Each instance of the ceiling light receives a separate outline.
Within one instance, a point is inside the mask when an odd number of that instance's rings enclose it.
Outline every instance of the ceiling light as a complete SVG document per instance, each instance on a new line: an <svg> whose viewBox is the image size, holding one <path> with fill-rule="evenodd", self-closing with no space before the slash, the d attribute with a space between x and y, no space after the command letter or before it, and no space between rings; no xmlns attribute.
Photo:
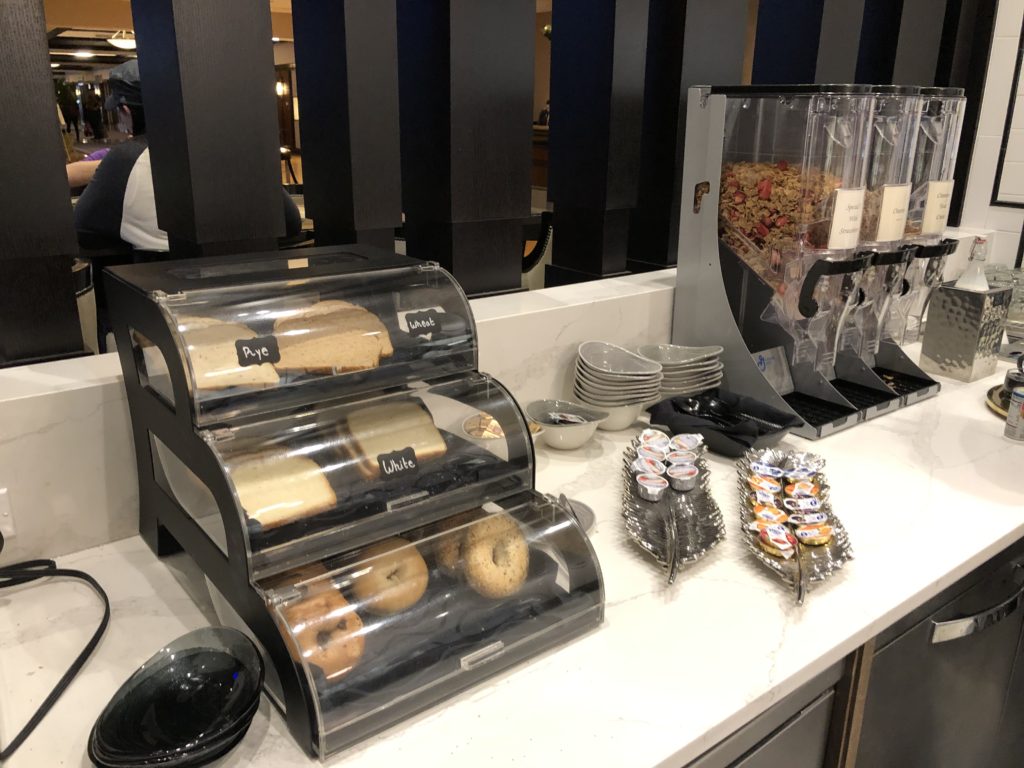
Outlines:
<svg viewBox="0 0 1024 768"><path fill-rule="evenodd" d="M53 69L59 68L60 64L56 62L51 62L49 66Z"/></svg>
<svg viewBox="0 0 1024 768"><path fill-rule="evenodd" d="M133 31L120 30L106 40L110 45L123 50L135 50L137 46L135 36Z"/></svg>
<svg viewBox="0 0 1024 768"><path fill-rule="evenodd" d="M275 92L278 97L282 97L286 95L288 91L287 86L279 81L275 83Z"/></svg>
<svg viewBox="0 0 1024 768"><path fill-rule="evenodd" d="M93 52L84 50L74 51L73 56L78 59L92 59L95 55Z"/></svg>
<svg viewBox="0 0 1024 768"><path fill-rule="evenodd" d="M277 43L281 42L281 38L275 36L270 39L272 39L272 43Z"/></svg>

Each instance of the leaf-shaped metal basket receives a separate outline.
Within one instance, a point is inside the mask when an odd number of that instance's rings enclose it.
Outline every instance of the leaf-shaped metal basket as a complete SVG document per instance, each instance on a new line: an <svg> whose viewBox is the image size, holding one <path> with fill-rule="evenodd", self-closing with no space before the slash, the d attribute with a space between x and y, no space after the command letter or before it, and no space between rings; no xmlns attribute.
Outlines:
<svg viewBox="0 0 1024 768"><path fill-rule="evenodd" d="M669 585L674 582L680 566L700 559L725 538L726 529L721 512L710 493L708 465L702 456L695 463L700 473L697 487L685 493L668 488L660 501L652 502L641 498L637 492L632 465L637 456L638 439L624 453L623 481L624 485L622 514L629 537L665 570Z"/></svg>
<svg viewBox="0 0 1024 768"><path fill-rule="evenodd" d="M784 451L768 448L747 451L737 462L738 484L740 496L740 517L741 527L747 547L757 560L779 576L783 581L794 588L797 606L802 604L811 583L825 581L854 556L846 529L831 509L830 490L824 471L824 460L816 454ZM828 543L817 547L797 542L795 555L788 559L770 554L759 546L757 533L749 530L748 525L755 519L753 511L754 503L748 479L753 473L752 466L755 462L781 468L810 467L815 471L812 481L819 486L820 510L828 515L834 534Z"/></svg>

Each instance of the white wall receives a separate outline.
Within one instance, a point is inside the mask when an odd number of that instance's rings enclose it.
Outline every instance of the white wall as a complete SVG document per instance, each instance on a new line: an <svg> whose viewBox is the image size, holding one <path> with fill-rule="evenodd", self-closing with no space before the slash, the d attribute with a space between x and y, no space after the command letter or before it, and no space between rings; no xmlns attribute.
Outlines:
<svg viewBox="0 0 1024 768"><path fill-rule="evenodd" d="M1024 14L1024 0L1000 0L998 8L977 134L973 151L961 223L963 229L993 231L989 262L1013 264L1024 225L1024 209L990 205L1002 138L1013 82L1013 76Z"/></svg>

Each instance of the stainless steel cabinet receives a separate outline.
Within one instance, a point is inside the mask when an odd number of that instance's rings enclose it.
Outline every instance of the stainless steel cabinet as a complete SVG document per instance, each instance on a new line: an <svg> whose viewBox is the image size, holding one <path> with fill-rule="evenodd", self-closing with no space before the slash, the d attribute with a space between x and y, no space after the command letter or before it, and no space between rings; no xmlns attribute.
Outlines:
<svg viewBox="0 0 1024 768"><path fill-rule="evenodd" d="M791 694L696 760L688 764L687 768L823 768L835 693L834 688L842 673L842 664L837 664Z"/></svg>
<svg viewBox="0 0 1024 768"><path fill-rule="evenodd" d="M924 617L908 627L903 623L880 636L868 684L860 741L857 751L857 768L986 768L997 765L1001 728L1022 627L1023 611L1019 610L1023 596L1024 571L1019 558L999 562L949 600ZM1016 702L1015 727L1019 729L1024 711ZM1017 761L1006 765L1020 765L1021 753L1017 752ZM1024 702L1024 694L1017 693L1017 702Z"/></svg>
<svg viewBox="0 0 1024 768"><path fill-rule="evenodd" d="M732 764L732 768L819 768L823 766L833 702L835 695L832 689L823 694L794 718L747 754Z"/></svg>

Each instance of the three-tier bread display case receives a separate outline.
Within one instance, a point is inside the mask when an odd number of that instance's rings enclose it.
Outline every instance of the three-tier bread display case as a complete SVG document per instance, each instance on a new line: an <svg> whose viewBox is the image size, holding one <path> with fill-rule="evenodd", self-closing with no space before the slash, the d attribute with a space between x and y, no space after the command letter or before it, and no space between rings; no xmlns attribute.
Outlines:
<svg viewBox="0 0 1024 768"><path fill-rule="evenodd" d="M603 583L595 553L570 510L534 490L534 450L529 428L516 402L499 382L477 371L477 335L469 302L452 276L436 265L358 246L122 266L107 272L109 304L131 412L140 487L140 533L159 556L184 549L205 574L214 602L250 632L268 661L267 688L301 747L322 758L387 727L509 666L600 625L603 618Z"/></svg>

